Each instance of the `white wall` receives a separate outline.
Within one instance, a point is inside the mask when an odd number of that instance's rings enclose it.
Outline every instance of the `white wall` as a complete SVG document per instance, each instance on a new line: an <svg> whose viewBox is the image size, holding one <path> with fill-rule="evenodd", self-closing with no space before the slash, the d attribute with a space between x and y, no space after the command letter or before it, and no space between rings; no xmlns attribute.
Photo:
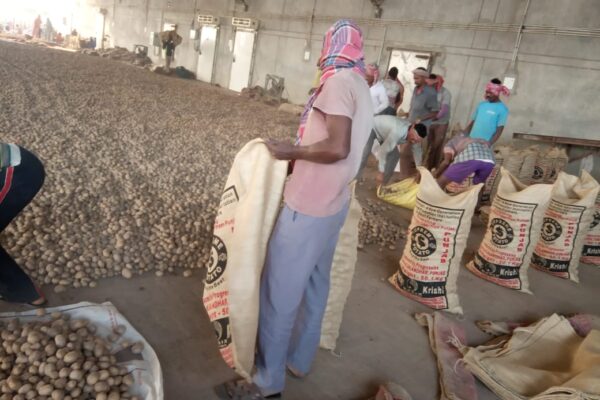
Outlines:
<svg viewBox="0 0 600 400"><path fill-rule="evenodd" d="M251 84L263 85L266 73L284 76L289 101L303 103L313 79L324 32L337 17L356 18L363 29L367 62L377 61L381 53L381 67L387 66L391 48L399 48L432 51L436 55L432 70L443 75L453 95L452 123L466 124L473 109L482 98L484 84L493 77L502 77L509 66L516 37L516 32L494 32L475 30L405 26L407 21L420 20L462 24L477 23L497 27L501 24L519 24L526 0L410 0L384 2L383 20L373 20L373 8L369 0L248 0L251 9L245 14L235 0L81 0L87 8L103 6L108 9L108 27L114 44L130 48L135 44L148 44L150 31L159 30L163 22L177 22L184 40L176 52L176 62L195 72L197 56L187 33L195 13L223 16L214 83L227 87L232 58L227 42L234 37L234 31L229 22L232 15L254 17L260 20ZM511 111L504 139L508 140L513 131L599 140L596 95L600 90L600 38L553 35L524 34L517 64L518 77L515 95L506 101ZM600 3L596 0L532 0L525 26L536 25L600 29ZM312 54L310 61L303 61L303 52L310 27L309 19L314 3L316 20L310 38ZM382 26L374 26L373 22L388 22L387 34Z"/></svg>

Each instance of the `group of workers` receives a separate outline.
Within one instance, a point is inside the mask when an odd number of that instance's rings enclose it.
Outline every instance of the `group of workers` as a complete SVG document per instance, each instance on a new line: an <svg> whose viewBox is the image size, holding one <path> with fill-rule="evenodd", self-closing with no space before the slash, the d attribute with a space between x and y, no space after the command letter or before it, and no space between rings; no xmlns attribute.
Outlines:
<svg viewBox="0 0 600 400"><path fill-rule="evenodd" d="M380 144L375 153L378 163L377 181L381 184L388 184L401 157L411 158L404 165L422 165L434 173L443 188L450 182L460 183L471 175L475 184L485 181L493 169L494 159L491 147L499 139L508 116L508 108L500 99L500 95L509 95L509 90L497 79L493 79L486 85L484 99L477 107L466 129L444 145L451 115L451 93L444 85L444 80L441 75L432 73L421 67L412 71L415 86L408 112L403 112L400 108L404 91L402 83L398 81L398 69L392 66L385 80L378 80L379 70L375 64L371 64L366 67L366 80L369 85L374 113L374 125L364 150L357 177L361 179L361 173L373 148L376 139ZM422 148L423 141L427 145Z"/></svg>
<svg viewBox="0 0 600 400"><path fill-rule="evenodd" d="M326 32L319 61L320 78L304 109L295 142L268 140L265 144L276 159L293 161L293 168L284 190L284 207L279 215L270 239L261 282L260 309L256 366L252 381L232 380L216 388L221 398L242 400L280 398L285 386L286 373L302 380L309 372L319 344L321 325L328 297L331 267L339 235L348 211L351 195L349 185L364 166L376 139L381 144L377 153L380 182L389 182L400 157L413 157L416 164L421 164L420 145L426 139L424 163L433 172L442 187L451 182L460 182L472 174L474 183L484 182L494 165L492 146L500 137L509 111L500 100L500 95L509 95L508 89L495 79L488 83L485 90L485 100L478 105L465 131L444 144L451 113L451 97L442 77L419 67L413 71L415 87L408 112L400 117L398 111L404 99L404 87L398 79L398 70L392 67L384 80L379 80L377 66L364 64L362 31L351 20L339 20ZM44 180L43 166L30 152L12 145L3 145L0 149L0 230L4 228L36 194ZM0 248L0 295L7 300L41 305L45 300L34 284L8 254ZM166 34L161 37L163 46L171 56L179 38Z"/></svg>
<svg viewBox="0 0 600 400"><path fill-rule="evenodd" d="M396 165L402 157L411 157L417 164L421 164L420 145L426 139L425 164L434 174L442 186L451 181L460 182L471 174L475 183L484 181L494 165L491 147L501 134L509 112L498 96L509 92L497 79L487 83L484 101L477 107L466 130L444 144L451 113L451 97L442 77L419 67L413 71L415 87L408 112L400 117L398 111L404 96L404 87L398 79L398 70L392 67L384 80L380 80L377 66L364 64L362 30L351 20L339 20L327 31L318 63L319 77L302 114L295 142L269 140L265 143L275 159L292 161L293 167L284 190L284 207L278 218L270 239L261 280L258 343L255 371L251 382L241 379L229 381L215 388L220 398L242 400L280 398L285 386L286 374L302 380L309 372L318 347L322 320L328 296L331 266L340 231L347 213L351 197L349 185L361 172L376 140L381 144L377 153L380 182L387 182L392 176Z"/></svg>

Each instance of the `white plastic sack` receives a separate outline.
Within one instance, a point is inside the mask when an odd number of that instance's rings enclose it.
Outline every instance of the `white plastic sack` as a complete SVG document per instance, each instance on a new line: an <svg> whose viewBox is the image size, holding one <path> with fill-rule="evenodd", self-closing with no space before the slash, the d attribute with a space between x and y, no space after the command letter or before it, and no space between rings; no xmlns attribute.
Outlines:
<svg viewBox="0 0 600 400"><path fill-rule="evenodd" d="M118 325L126 326L126 331L116 342L112 343L112 349L113 354L117 353L117 349L121 349L120 345L123 341L134 342L142 342L144 346L140 359L133 359L121 362L118 365L128 368L135 381L130 390L132 394L137 396L144 400L164 400L164 394L162 372L161 367L156 353L144 338L125 318L112 303L108 302L98 304L87 302L82 302L76 304L46 308L46 315L42 317L36 315L36 310L21 312L8 312L0 314L0 321L4 321L17 318L24 322L48 320L52 312L59 311L70 316L75 319L86 319L95 325L97 329L95 335L105 337L113 334L114 330Z"/></svg>
<svg viewBox="0 0 600 400"><path fill-rule="evenodd" d="M353 183L351 191L352 195L351 201L345 222L340 232L333 259L332 267L330 275L330 289L327 304L322 323L321 332L320 347L331 350L335 349L338 336L342 320L344 307L351 288L352 279L354 274L357 257L358 235L358 228L361 217L362 211L360 204L354 194L355 185Z"/></svg>
<svg viewBox="0 0 600 400"><path fill-rule="evenodd" d="M261 139L255 139L244 146L235 157L221 199L214 226L211 259L211 263L206 276L203 298L204 305L215 330L221 355L228 365L244 378L249 379L253 368L259 313L260 278L266 254L268 242L279 211L287 170L288 162L274 159Z"/></svg>

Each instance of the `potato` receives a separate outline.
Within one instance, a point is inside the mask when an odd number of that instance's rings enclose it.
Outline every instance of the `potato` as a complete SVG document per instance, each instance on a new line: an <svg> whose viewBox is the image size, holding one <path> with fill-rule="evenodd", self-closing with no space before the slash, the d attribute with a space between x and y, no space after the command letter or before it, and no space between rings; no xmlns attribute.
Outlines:
<svg viewBox="0 0 600 400"><path fill-rule="evenodd" d="M0 349L0 400L5 393L9 399L36 400L73 400L81 398L130 399L131 395L126 392L134 381L126 369L118 365L116 357L109 352L106 339L95 335L96 327L88 321L80 319L70 319L68 315L51 313L51 320L31 322L22 324L17 320L13 320L4 325L0 324L0 337L3 338ZM116 326L114 334L125 332L124 327Z"/></svg>

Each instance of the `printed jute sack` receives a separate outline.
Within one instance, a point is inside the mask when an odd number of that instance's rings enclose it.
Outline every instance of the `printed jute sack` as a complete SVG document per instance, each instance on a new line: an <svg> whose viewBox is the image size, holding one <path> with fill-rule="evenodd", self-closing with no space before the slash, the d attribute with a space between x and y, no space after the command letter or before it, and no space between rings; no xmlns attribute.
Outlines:
<svg viewBox="0 0 600 400"><path fill-rule="evenodd" d="M489 205L494 197L495 197L500 180L500 173L501 169L509 155L510 149L506 146L498 146L494 151L495 165L490 175L487 179L482 190L481 201L482 205Z"/></svg>
<svg viewBox="0 0 600 400"><path fill-rule="evenodd" d="M463 192L467 190L473 185L472 183L473 175L470 175L461 182L459 182L461 183L451 182L446 186L446 190L448 193L455 194Z"/></svg>
<svg viewBox="0 0 600 400"><path fill-rule="evenodd" d="M235 157L221 199L214 226L212 245L211 262L206 276L203 297L203 302L216 334L220 352L226 363L244 378L249 379L253 367L258 323L260 278L265 258L268 241L279 211L285 179L287 174L287 162L274 160L261 139L255 139L245 145Z"/></svg>
<svg viewBox="0 0 600 400"><path fill-rule="evenodd" d="M582 253L581 262L600 266L600 194L596 199L595 206L595 210L588 234L585 239Z"/></svg>
<svg viewBox="0 0 600 400"><path fill-rule="evenodd" d="M556 179L559 173L565 168L569 161L569 159L566 150L562 148L555 147L548 157L552 160L552 165L544 179L546 183L553 183Z"/></svg>
<svg viewBox="0 0 600 400"><path fill-rule="evenodd" d="M531 183L535 184L540 183L546 183L546 178L551 172L554 162L555 152L554 147L546 151L540 151L538 154L531 178Z"/></svg>
<svg viewBox="0 0 600 400"><path fill-rule="evenodd" d="M504 159L503 167L509 171L513 176L519 176L524 160L524 153L513 148L507 148L507 153Z"/></svg>
<svg viewBox="0 0 600 400"><path fill-rule="evenodd" d="M588 173L583 170L581 178L560 172L553 188L550 202L544 216L540 237L531 260L531 266L556 276L578 282L578 266L582 252L584 241L593 219L595 201L600 187L594 178Z"/></svg>
<svg viewBox="0 0 600 400"><path fill-rule="evenodd" d="M400 293L431 308L456 313L462 313L458 297L456 283L460 265L471 226L471 221L482 184L475 185L466 191L453 196L445 193L426 169L420 167L421 179L420 188L408 233L409 237L400 261L400 268L389 280Z"/></svg>
<svg viewBox="0 0 600 400"><path fill-rule="evenodd" d="M359 223L362 213L362 209L360 204L354 195L355 183L351 183L351 189L352 197L346 219L340 233L334 254L330 278L330 287L327 304L322 323L321 332L320 347L331 350L335 349L338 336L342 320L344 307L349 294L357 260L358 235Z"/></svg>
<svg viewBox="0 0 600 400"><path fill-rule="evenodd" d="M520 152L523 157L523 161L519 173L517 177L519 181L525 184L530 184L538 154L535 147L530 147Z"/></svg>
<svg viewBox="0 0 600 400"><path fill-rule="evenodd" d="M534 248L539 236L543 216L550 200L552 185L539 184L528 186L520 182L506 170L502 168L500 181L497 194L491 206L486 232L482 242L472 261L465 266L477 276L486 280L505 287L529 293L528 268Z"/></svg>
<svg viewBox="0 0 600 400"><path fill-rule="evenodd" d="M419 189L419 185L414 178L408 178L401 181L385 186L379 186L377 190L377 197L382 200L391 204L397 205L397 206L409 209L414 209L417 193Z"/></svg>

